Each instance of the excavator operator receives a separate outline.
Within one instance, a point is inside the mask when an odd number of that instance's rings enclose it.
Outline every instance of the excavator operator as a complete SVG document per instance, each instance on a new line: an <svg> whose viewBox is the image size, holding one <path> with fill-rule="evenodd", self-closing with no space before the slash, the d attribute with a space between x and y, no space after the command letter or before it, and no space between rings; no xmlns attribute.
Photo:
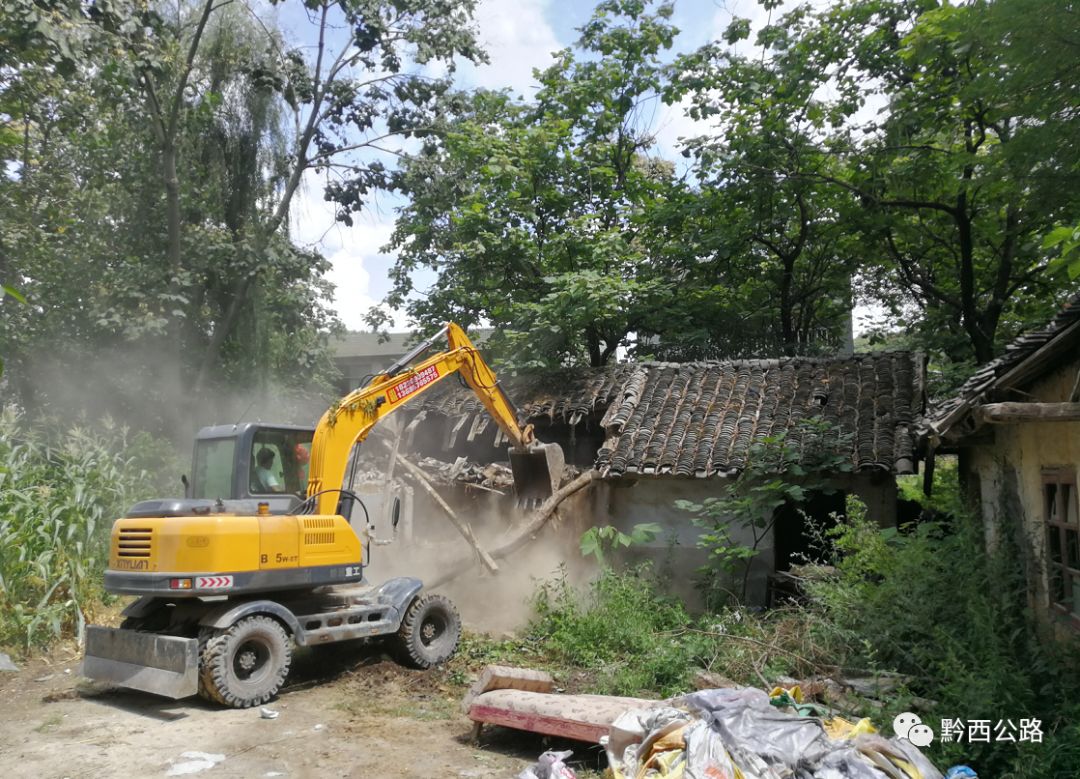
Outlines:
<svg viewBox="0 0 1080 779"><path fill-rule="evenodd" d="M271 470L275 457L274 451L266 447L264 447L258 451L256 458L257 466L255 470L256 478L263 491L267 493L280 493L284 491L284 487Z"/></svg>

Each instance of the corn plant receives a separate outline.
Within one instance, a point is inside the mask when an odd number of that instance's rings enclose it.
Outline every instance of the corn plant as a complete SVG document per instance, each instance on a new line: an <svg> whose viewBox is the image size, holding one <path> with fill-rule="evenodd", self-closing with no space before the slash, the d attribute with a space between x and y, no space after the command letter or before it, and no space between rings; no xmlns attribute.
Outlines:
<svg viewBox="0 0 1080 779"><path fill-rule="evenodd" d="M0 410L0 645L42 646L66 634L81 635L86 613L102 599L101 574L107 561L109 532L113 518L122 515L132 503L153 494L157 486L144 464L161 464L163 448L144 434L135 435L108 420L98 425L59 429L55 423L30 426L14 408Z"/></svg>

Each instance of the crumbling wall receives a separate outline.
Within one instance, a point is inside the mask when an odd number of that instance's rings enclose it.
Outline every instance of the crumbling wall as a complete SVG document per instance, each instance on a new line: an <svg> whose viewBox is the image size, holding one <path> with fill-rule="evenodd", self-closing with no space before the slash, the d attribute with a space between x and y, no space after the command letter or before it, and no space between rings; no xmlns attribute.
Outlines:
<svg viewBox="0 0 1080 779"><path fill-rule="evenodd" d="M1046 559L1045 497L1043 480L1045 471L1063 469L1080 478L1080 422L1022 422L1020 423L987 425L982 429L992 435L991 441L977 443L970 448L965 467L978 483L977 499L989 549L997 549L1009 534L1018 534L1016 541L1022 555L1029 586L1029 597L1037 615L1044 616L1049 613L1049 589ZM1064 402L1069 400L1080 371L1080 358L1062 366L1029 388L1022 399L1036 402Z"/></svg>

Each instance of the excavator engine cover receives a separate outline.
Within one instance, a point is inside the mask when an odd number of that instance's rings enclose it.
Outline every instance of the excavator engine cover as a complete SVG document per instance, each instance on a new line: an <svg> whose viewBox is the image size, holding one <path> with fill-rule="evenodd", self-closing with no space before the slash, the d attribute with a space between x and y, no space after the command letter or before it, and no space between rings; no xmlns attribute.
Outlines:
<svg viewBox="0 0 1080 779"><path fill-rule="evenodd" d="M509 456L518 504L527 509L536 508L554 493L559 487L564 468L565 460L564 452L558 444L533 444L526 450L510 449Z"/></svg>

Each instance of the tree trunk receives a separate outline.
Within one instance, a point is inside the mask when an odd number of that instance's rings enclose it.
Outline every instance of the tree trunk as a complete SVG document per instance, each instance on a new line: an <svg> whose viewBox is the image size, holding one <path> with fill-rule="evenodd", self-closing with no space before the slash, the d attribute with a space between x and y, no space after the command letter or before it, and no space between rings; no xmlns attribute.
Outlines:
<svg viewBox="0 0 1080 779"><path fill-rule="evenodd" d="M209 342L203 351L199 369L192 387L192 398L197 397L205 387L206 381L215 364L226 339L233 329L254 282L254 277L249 275L245 277L234 294L225 315L216 325Z"/></svg>
<svg viewBox="0 0 1080 779"><path fill-rule="evenodd" d="M599 335L591 328L586 329L586 337L587 345L591 367L601 367L604 363L601 352Z"/></svg>
<svg viewBox="0 0 1080 779"><path fill-rule="evenodd" d="M794 281L795 256L780 256L783 267L779 292L780 298L780 321L783 353L788 356L794 355L797 349L797 339L794 318L792 295L792 289Z"/></svg>

